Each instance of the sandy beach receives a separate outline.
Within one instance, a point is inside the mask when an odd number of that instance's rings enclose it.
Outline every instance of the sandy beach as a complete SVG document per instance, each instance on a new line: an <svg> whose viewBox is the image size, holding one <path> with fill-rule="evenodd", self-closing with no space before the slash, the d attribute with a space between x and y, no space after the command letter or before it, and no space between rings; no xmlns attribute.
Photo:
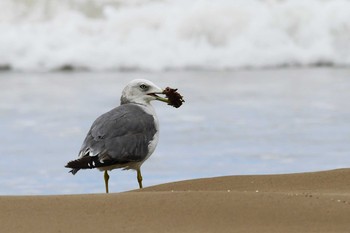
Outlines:
<svg viewBox="0 0 350 233"><path fill-rule="evenodd" d="M2 232L10 233L15 232L125 232L268 232L319 232L350 232L350 169L338 169L329 171L278 175L259 175L231 176L191 180L159 185L128 192L108 194L29 196L0 196L0 217Z"/></svg>

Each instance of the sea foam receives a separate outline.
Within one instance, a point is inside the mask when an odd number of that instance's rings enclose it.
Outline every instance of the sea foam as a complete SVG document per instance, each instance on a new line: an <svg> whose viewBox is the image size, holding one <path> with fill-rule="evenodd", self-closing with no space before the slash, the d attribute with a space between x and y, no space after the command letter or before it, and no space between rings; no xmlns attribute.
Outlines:
<svg viewBox="0 0 350 233"><path fill-rule="evenodd" d="M98 0L66 0L56 1L34 0L2 0L0 4L0 67L25 71L42 71L62 69L115 70L139 69L144 70L191 69L225 69L275 67L297 65L307 66L312 65L325 65L346 66L350 65L350 1L344 0L219 0L215 1L205 0L192 1L178 0L113 0L106 1Z"/></svg>

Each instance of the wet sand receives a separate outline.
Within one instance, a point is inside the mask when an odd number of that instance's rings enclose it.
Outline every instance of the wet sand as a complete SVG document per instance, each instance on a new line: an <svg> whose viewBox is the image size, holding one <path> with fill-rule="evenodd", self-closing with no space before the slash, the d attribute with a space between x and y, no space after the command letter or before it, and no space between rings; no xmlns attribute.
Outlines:
<svg viewBox="0 0 350 233"><path fill-rule="evenodd" d="M231 176L184 181L159 185L129 192L106 194L36 196L0 196L0 224L3 232L37 232L135 232L267 232L271 233L310 232L350 232L350 169L339 169L328 171L279 175L263 175Z"/></svg>

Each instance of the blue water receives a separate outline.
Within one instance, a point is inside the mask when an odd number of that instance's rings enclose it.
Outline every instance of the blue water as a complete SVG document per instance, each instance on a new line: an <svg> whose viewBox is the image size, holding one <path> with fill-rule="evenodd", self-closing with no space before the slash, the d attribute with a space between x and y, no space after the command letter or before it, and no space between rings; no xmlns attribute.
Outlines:
<svg viewBox="0 0 350 233"><path fill-rule="evenodd" d="M160 141L154 154L142 167L145 186L186 179L216 176L252 174L285 173L324 170L350 166L350 69L340 69L320 68L318 69L290 69L216 72L194 71L148 73L144 72L99 73L79 72L31 73L1 72L0 78L0 195L49 194L96 193L104 192L103 173L95 170L81 171L73 177L64 166L67 161L76 158L82 142L93 120L101 114L118 105L120 93L125 84L135 78L148 78L161 87L171 86L178 89L187 102L178 110L160 102L154 103L160 122ZM138 188L135 171L114 170L110 175L110 192L118 192Z"/></svg>

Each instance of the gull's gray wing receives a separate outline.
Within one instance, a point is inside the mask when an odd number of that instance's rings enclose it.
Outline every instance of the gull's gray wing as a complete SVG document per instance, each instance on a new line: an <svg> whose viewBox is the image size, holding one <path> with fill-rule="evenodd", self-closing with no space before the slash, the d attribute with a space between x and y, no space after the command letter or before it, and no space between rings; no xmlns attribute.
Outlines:
<svg viewBox="0 0 350 233"><path fill-rule="evenodd" d="M139 161L143 160L148 153L148 145L152 140L156 132L156 128L154 118L153 116L147 113L139 106L135 104L124 104L102 115L96 119L88 133L81 148L81 152L91 151L93 155L99 155L99 157L104 156L106 153L115 163L124 162Z"/></svg>
<svg viewBox="0 0 350 233"><path fill-rule="evenodd" d="M67 166L74 169L79 169L109 166L115 164L124 164L130 162L136 162L144 160L148 154L148 146L156 133L156 126L154 117L146 112L139 106L135 104L125 104L113 109L97 118L92 125L84 141L79 154L79 159L68 163Z"/></svg>

